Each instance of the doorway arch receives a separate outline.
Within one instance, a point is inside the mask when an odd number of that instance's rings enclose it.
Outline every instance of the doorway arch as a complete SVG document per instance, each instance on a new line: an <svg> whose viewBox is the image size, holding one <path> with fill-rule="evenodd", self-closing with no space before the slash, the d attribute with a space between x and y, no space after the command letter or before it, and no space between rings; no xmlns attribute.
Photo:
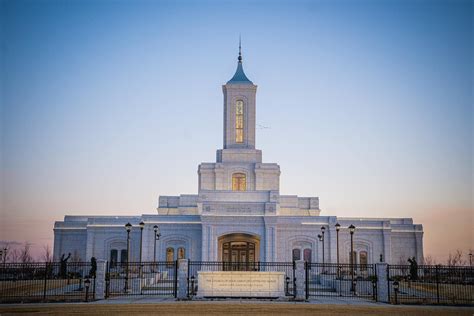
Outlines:
<svg viewBox="0 0 474 316"><path fill-rule="evenodd" d="M218 240L219 260L225 263L225 266L232 270L252 270L256 267L255 263L259 261L260 257L260 238L257 236L244 233L234 233L221 236Z"/></svg>

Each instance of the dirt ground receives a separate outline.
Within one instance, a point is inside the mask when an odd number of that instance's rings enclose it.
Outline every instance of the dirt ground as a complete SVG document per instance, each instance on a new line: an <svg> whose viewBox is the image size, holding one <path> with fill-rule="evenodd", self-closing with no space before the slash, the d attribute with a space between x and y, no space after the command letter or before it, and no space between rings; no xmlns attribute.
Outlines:
<svg viewBox="0 0 474 316"><path fill-rule="evenodd" d="M382 305L372 306L350 305L329 305L304 303L234 302L174 302L173 303L139 304L40 304L0 306L0 315L74 315L111 315L115 316L124 315L203 315L207 316L216 315L313 315L399 315L403 316L416 315L454 315L458 316L465 315L474 315L474 307L417 306L404 306Z"/></svg>

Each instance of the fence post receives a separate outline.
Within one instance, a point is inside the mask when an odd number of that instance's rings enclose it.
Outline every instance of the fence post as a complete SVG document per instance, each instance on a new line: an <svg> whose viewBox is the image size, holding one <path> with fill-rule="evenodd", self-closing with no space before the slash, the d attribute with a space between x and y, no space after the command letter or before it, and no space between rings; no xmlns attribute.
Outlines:
<svg viewBox="0 0 474 316"><path fill-rule="evenodd" d="M100 300L105 298L106 276L106 269L107 261L105 260L98 259L97 262L97 267L95 281L95 299L96 299Z"/></svg>
<svg viewBox="0 0 474 316"><path fill-rule="evenodd" d="M295 262L296 267L295 268L295 276L294 274L295 280L295 289L294 287L295 300L300 301L301 301L305 300L306 296L305 291L305 263L303 260L299 260Z"/></svg>
<svg viewBox="0 0 474 316"><path fill-rule="evenodd" d="M377 282L377 301L379 302L390 303L389 290L388 269L389 265L386 263L376 263L375 266L376 270Z"/></svg>
<svg viewBox="0 0 474 316"><path fill-rule="evenodd" d="M183 299L187 299L188 295L188 283L187 285L188 277L188 260L186 259L179 259L177 262L178 265L177 276L178 287L177 292L177 298L181 300Z"/></svg>
<svg viewBox="0 0 474 316"><path fill-rule="evenodd" d="M439 273L438 266L437 264L435 268L436 276L436 283L437 299L437 300L438 305L440 301L439 288Z"/></svg>
<svg viewBox="0 0 474 316"><path fill-rule="evenodd" d="M309 273L310 263L309 263L305 261L305 297L307 301L309 298Z"/></svg>
<svg viewBox="0 0 474 316"><path fill-rule="evenodd" d="M48 274L47 272L48 268L48 264L46 261L45 266L45 275L44 280L43 297L43 301L47 300L46 299L47 283L47 278L48 280L47 274Z"/></svg>

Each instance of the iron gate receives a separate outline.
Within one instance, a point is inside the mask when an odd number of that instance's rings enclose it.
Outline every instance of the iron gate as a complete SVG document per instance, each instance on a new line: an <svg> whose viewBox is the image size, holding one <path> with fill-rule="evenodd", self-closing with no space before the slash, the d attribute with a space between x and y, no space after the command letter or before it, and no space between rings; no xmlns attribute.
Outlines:
<svg viewBox="0 0 474 316"><path fill-rule="evenodd" d="M305 262L306 282L306 298L313 296L323 296L344 297L370 299L377 300L377 280L375 264L348 264L318 263L313 263Z"/></svg>
<svg viewBox="0 0 474 316"><path fill-rule="evenodd" d="M106 297L114 296L133 295L147 295L168 296L177 297L177 261L171 261L169 262L133 262L120 264L109 262L107 266L106 281Z"/></svg>

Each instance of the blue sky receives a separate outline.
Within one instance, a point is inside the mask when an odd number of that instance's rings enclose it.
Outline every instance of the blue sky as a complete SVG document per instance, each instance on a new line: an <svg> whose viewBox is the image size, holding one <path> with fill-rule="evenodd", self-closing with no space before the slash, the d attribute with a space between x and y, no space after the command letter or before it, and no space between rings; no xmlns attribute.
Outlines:
<svg viewBox="0 0 474 316"><path fill-rule="evenodd" d="M441 258L457 248L473 248L473 59L473 5L471 1L84 1L5 1L1 2L1 130L2 240L32 241L39 246L51 242L53 222L66 214L136 215L155 212L158 196L197 192L197 164L215 159L215 150L222 147L222 86L235 72L239 33L242 37L244 68L248 77L257 85L257 123L268 128L257 130L257 148L262 149L264 162L278 162L282 168L281 193L320 197L322 215L377 217L412 217L425 228L425 252Z"/></svg>

